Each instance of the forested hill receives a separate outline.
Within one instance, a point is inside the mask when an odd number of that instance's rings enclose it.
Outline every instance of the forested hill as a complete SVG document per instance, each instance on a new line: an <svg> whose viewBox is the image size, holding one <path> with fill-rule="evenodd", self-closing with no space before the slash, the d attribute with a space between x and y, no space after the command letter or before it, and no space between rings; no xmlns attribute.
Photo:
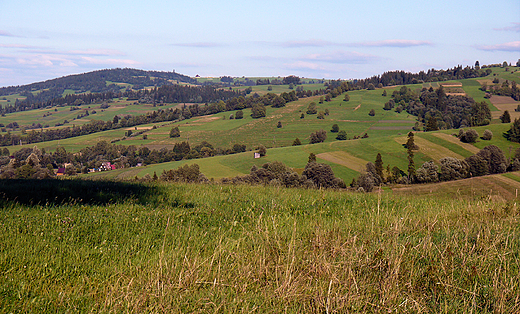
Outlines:
<svg viewBox="0 0 520 314"><path fill-rule="evenodd" d="M115 68L95 71L81 74L71 75L49 80L20 86L13 86L0 88L0 96L16 94L30 98L34 101L43 102L62 96L66 90L72 90L76 93L92 92L90 93L115 92L130 86L134 89L141 89L147 86L155 86L172 85L171 80L188 83L196 83L196 81L190 77L174 72L148 71L126 68Z"/></svg>

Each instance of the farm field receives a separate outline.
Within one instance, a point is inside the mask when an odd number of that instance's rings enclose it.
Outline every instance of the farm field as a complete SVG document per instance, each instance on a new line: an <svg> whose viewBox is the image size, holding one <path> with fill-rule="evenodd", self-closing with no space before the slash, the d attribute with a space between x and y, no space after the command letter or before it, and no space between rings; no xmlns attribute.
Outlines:
<svg viewBox="0 0 520 314"><path fill-rule="evenodd" d="M34 313L71 311L84 312L238 312L246 310L260 312L314 313L331 311L350 312L424 312L449 313L464 311L513 313L519 311L520 279L517 253L520 247L520 232L518 198L506 202L476 185L470 193L422 193L418 198L415 191L385 191L380 194L353 193L328 190L287 189L279 187L169 184L138 184L75 180L23 181L0 181L1 195L11 195L16 202L2 197L0 273L0 306L4 311ZM496 180L485 176L478 180Z"/></svg>

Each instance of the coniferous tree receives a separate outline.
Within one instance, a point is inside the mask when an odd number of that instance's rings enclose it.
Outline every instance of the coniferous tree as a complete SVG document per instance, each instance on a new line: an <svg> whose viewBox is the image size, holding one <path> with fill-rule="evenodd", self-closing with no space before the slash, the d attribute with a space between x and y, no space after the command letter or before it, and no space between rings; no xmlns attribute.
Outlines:
<svg viewBox="0 0 520 314"><path fill-rule="evenodd" d="M511 121L511 117L508 111L509 110L505 110L503 114L500 117L501 122L504 123L510 123Z"/></svg>
<svg viewBox="0 0 520 314"><path fill-rule="evenodd" d="M514 142L520 143L520 119L516 118L518 119L515 119L509 130L504 133L504 137L508 140Z"/></svg>
<svg viewBox="0 0 520 314"><path fill-rule="evenodd" d="M375 170L377 174L378 174L382 181L383 180L384 182L383 168L384 170L383 164L382 157L380 153L378 153L376 157L375 164Z"/></svg>
<svg viewBox="0 0 520 314"><path fill-rule="evenodd" d="M415 148L414 137L414 136L413 132L409 132L408 135L408 139L406 144L407 148L408 168L408 178L410 183L415 181L415 172L416 174L414 159L413 161L414 155L413 149Z"/></svg>

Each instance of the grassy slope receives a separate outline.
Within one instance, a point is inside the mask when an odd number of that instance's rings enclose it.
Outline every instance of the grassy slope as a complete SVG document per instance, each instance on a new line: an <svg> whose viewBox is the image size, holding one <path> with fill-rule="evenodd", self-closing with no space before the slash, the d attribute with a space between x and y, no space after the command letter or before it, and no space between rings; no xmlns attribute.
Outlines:
<svg viewBox="0 0 520 314"><path fill-rule="evenodd" d="M384 164L406 169L406 152L402 146L416 118L405 113L398 114L393 111L382 111L382 106L390 97L382 97L380 88L372 91L364 90L349 92L350 102L343 102L343 94L330 102L318 105L318 111L329 110L330 114L323 120L316 119L316 115L306 115L306 108L311 101L318 102L319 97L304 98L288 104L285 108L267 108L267 118L251 119L249 109L244 109L244 120L229 120L230 112L226 112L204 117L198 117L177 123L181 131L181 138L169 139L169 132L173 123L156 124L157 128L146 133L148 137L145 141L140 135L117 143L129 145L143 145L157 149L163 147L172 148L174 143L188 140L192 146L206 140L216 147L230 147L236 143L246 145L248 150L253 150L261 144L269 148L267 157L259 160L253 160L251 152L230 156L223 156L193 161L183 161L150 166L137 169L130 169L95 175L111 177L131 177L162 172L185 163L198 163L203 173L210 177L219 178L248 173L253 164L262 164L267 161L279 160L298 170L304 168L309 152L319 154L319 161L330 164L338 176L349 182L362 170L361 164L375 160L376 153L382 153ZM520 146L505 140L502 135L510 126L494 122L490 125L475 128L481 136L486 128L494 133L493 140L489 142L480 140L470 148L457 141L449 141L432 133L416 133L422 146L414 159L417 167L430 160L438 160L446 155L461 158L470 156L476 150L490 144L498 145L509 156L509 150L513 151ZM109 141L123 137L125 130L121 129L93 134L87 136L37 144L38 147L52 151L59 145L64 146L67 150L76 151L87 145L92 145L101 140ZM335 133L328 132L326 143L296 147L290 146L295 138L299 138L305 145L311 132L321 129L329 131L333 123L338 123L340 130L345 130L350 138L368 133L369 139L351 140L342 142L335 140ZM476 79L460 81L468 94L477 99L485 94L478 89ZM132 111L154 109L143 106L120 106L125 113ZM113 116L116 105L114 104L105 113L107 120ZM494 69L499 75L515 75L519 74L501 73L501 69ZM372 118L367 113L373 108L377 114ZM459 131L445 130L438 133L452 134ZM425 85L409 85L409 87L417 90ZM399 87L387 89L389 95ZM279 120L282 124L282 128L275 127ZM12 152L21 147L9 147ZM139 127L151 128L153 124ZM302 112L306 118L299 119Z"/></svg>
<svg viewBox="0 0 520 314"><path fill-rule="evenodd" d="M519 311L520 280L518 258L520 247L520 211L515 203L505 203L485 198L445 197L399 197L388 195L353 194L344 192L240 186L161 184L140 192L139 200L123 200L102 203L112 191L107 185L99 196L90 194L101 205L89 205L90 199L84 198L73 201L49 200L42 206L3 204L0 228L0 307L3 311L32 313L73 311L78 312L239 312L245 311L291 313L362 312L419 312L452 313L456 312L511 313ZM126 189L113 187L123 194ZM10 189L2 185L2 193ZM60 191L60 199L68 199ZM36 193L40 188L30 185Z"/></svg>

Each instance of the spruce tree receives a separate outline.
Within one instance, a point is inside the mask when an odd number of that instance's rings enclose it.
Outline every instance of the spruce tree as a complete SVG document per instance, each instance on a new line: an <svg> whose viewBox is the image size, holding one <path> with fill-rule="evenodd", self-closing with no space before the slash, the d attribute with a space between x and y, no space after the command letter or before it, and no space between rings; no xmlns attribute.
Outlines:
<svg viewBox="0 0 520 314"><path fill-rule="evenodd" d="M383 163L381 154L379 152L376 157L375 164L375 170L377 174L381 179L382 180L384 181L383 167Z"/></svg>
<svg viewBox="0 0 520 314"><path fill-rule="evenodd" d="M413 150L415 147L414 139L414 135L413 132L409 132L408 135L408 139L406 144L407 148L408 162L408 178L410 183L414 182L415 180L415 173L416 175L415 164L413 158L414 158L414 154Z"/></svg>

